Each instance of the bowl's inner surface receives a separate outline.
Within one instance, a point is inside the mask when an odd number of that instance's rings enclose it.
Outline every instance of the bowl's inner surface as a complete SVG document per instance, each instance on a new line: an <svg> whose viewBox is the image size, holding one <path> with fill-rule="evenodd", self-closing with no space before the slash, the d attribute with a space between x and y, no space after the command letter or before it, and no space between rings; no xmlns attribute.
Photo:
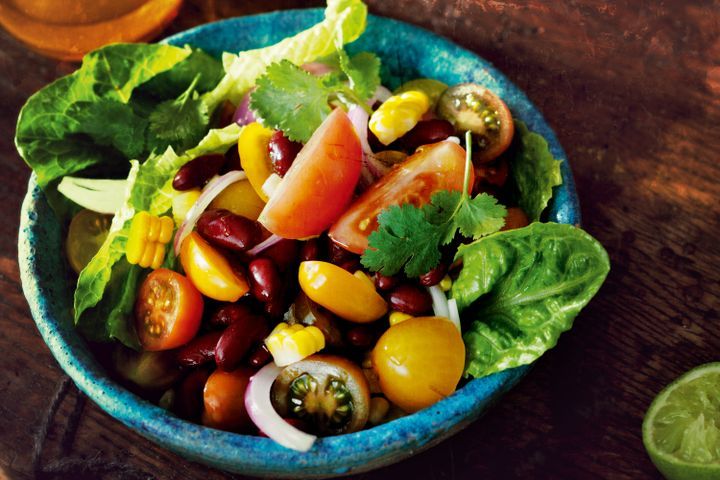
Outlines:
<svg viewBox="0 0 720 480"><path fill-rule="evenodd" d="M257 475L300 477L329 475L367 470L405 458L445 438L477 418L487 405L516 383L528 368L523 367L471 381L452 396L421 412L362 432L320 439L309 453L303 454L283 448L268 439L218 431L183 421L127 391L109 379L73 326L71 316L73 286L68 281L67 266L63 258L62 229L32 177L22 211L19 244L19 260L24 290L39 330L60 365L83 391L108 413L141 434L186 457L231 471ZM579 223L579 211L570 169L555 135L523 93L483 60L447 41L428 32L397 21L370 16L365 34L348 49L352 52L368 50L381 56L383 83L391 89L407 80L420 77L435 78L449 84L472 81L488 86L504 99L515 116L546 138L555 157L562 160L563 185L557 189L549 211L548 220L574 224ZM237 51L272 44L319 21L323 11L314 9L282 12L232 19L202 26L167 39L172 44L197 46L217 55L224 51Z"/></svg>

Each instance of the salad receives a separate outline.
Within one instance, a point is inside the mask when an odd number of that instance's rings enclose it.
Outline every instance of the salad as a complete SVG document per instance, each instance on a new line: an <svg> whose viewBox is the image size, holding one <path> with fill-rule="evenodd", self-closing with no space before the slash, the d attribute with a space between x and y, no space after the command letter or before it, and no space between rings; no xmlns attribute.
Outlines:
<svg viewBox="0 0 720 480"><path fill-rule="evenodd" d="M268 436L287 448L308 451L318 436L351 433L421 410L452 394L463 382L533 362L555 343L601 286L610 268L603 246L578 227L541 221L556 186L562 183L560 165L541 136L529 130L494 92L475 82L452 85L423 77L397 85L383 85L381 60L375 53L345 50L365 30L366 8L361 0L329 0L323 21L272 46L222 56L222 63L198 48L118 43L89 53L77 71L56 81L29 98L18 119L16 144L58 216L67 224L66 257L75 277L74 322L110 372L129 388L183 418L223 430Z"/></svg>

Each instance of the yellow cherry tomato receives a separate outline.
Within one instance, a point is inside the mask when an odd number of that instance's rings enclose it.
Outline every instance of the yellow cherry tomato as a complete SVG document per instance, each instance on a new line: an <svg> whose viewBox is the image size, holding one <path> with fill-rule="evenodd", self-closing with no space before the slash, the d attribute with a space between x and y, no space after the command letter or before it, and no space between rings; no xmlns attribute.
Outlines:
<svg viewBox="0 0 720 480"><path fill-rule="evenodd" d="M268 145L273 132L272 130L264 127L259 123L253 122L244 127L238 139L238 151L241 165L247 176L250 183L257 194L264 202L268 202L268 196L263 192L262 187L269 176L273 173L272 166L268 150Z"/></svg>
<svg viewBox="0 0 720 480"><path fill-rule="evenodd" d="M79 274L82 270L87 265L103 244L108 234L111 223L112 216L102 214L88 210L82 210L74 216L70 224L66 244L66 252L69 263L75 272Z"/></svg>
<svg viewBox="0 0 720 480"><path fill-rule="evenodd" d="M182 243L180 254L180 260L187 276L198 290L207 297L220 301L235 302L249 291L249 284L240 271L236 272L225 257L215 249L196 232L192 232Z"/></svg>
<svg viewBox="0 0 720 480"><path fill-rule="evenodd" d="M247 218L251 220L257 220L260 213L265 206L265 202L260 198L251 184L248 180L244 180L232 184L225 188L211 203L208 208L211 209L224 209L236 214Z"/></svg>
<svg viewBox="0 0 720 480"><path fill-rule="evenodd" d="M451 322L442 317L417 317L408 319L389 328L381 337L374 348L371 356L373 367L379 378L380 386L384 395L392 402L409 414L429 406L454 392L463 372L465 360L465 348L460 332Z"/></svg>
<svg viewBox="0 0 720 480"><path fill-rule="evenodd" d="M374 321L383 316L387 310L387 305L385 301L376 291L372 283L365 279L360 278L341 268L331 263L319 261L305 261L300 264L298 277L300 286L305 294L312 300L346 320L358 323L365 323Z"/></svg>

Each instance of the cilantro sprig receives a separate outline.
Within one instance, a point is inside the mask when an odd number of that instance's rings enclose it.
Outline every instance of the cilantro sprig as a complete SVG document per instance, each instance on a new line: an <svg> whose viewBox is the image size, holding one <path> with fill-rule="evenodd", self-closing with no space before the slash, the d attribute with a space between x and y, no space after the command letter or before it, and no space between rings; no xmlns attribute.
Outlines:
<svg viewBox="0 0 720 480"><path fill-rule="evenodd" d="M441 259L441 246L451 243L458 232L464 236L476 239L497 232L503 227L506 210L493 196L483 193L471 198L468 192L472 165L471 156L471 134L468 130L465 137L466 149L466 158L463 191L439 191L432 195L430 203L419 207L409 204L391 206L380 213L378 217L379 228L369 236L369 246L362 255L361 262L366 268L387 275L393 275L404 269L407 276L411 278L423 275L437 266Z"/></svg>
<svg viewBox="0 0 720 480"><path fill-rule="evenodd" d="M323 61L329 65L338 69L321 76L314 76L287 60L271 64L256 82L256 89L251 95L251 107L267 126L282 130L287 137L294 141L306 142L331 111L330 102L337 101L347 106L354 104L371 111L365 102L373 95L380 82L379 72L380 64L378 57L370 53L362 52L350 57L341 47L334 56Z"/></svg>

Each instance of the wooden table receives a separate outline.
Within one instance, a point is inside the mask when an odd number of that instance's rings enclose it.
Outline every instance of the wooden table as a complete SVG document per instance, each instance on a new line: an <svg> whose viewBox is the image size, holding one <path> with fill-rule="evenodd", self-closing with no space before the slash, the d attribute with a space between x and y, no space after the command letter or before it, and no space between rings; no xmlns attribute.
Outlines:
<svg viewBox="0 0 720 480"><path fill-rule="evenodd" d="M611 2L580 0L559 2L499 0L403 0L395 2L369 1L371 11L427 27L467 47L494 63L529 95L555 129L571 161L581 199L585 228L605 245L614 264L606 284L554 350L545 355L526 378L480 420L451 439L407 461L359 478L660 478L642 448L640 426L645 411L654 395L681 372L720 356L720 248L720 62L720 5L717 1ZM20 107L32 92L75 67L37 56L0 31L0 194L3 216L0 247L0 477L32 478L33 443L63 375L37 332L21 290L16 257L18 215L29 172L13 147L14 124ZM75 407L75 392L70 390L49 429L42 465L48 465L63 455L92 460L95 469L115 461L127 466L109 477L222 478L229 475L183 460L136 435L89 402ZM304 1L240 2L187 2L168 34L211 19L272 9L316 5ZM80 421L64 439L64 427L74 410ZM97 470L85 476L97 479Z"/></svg>

